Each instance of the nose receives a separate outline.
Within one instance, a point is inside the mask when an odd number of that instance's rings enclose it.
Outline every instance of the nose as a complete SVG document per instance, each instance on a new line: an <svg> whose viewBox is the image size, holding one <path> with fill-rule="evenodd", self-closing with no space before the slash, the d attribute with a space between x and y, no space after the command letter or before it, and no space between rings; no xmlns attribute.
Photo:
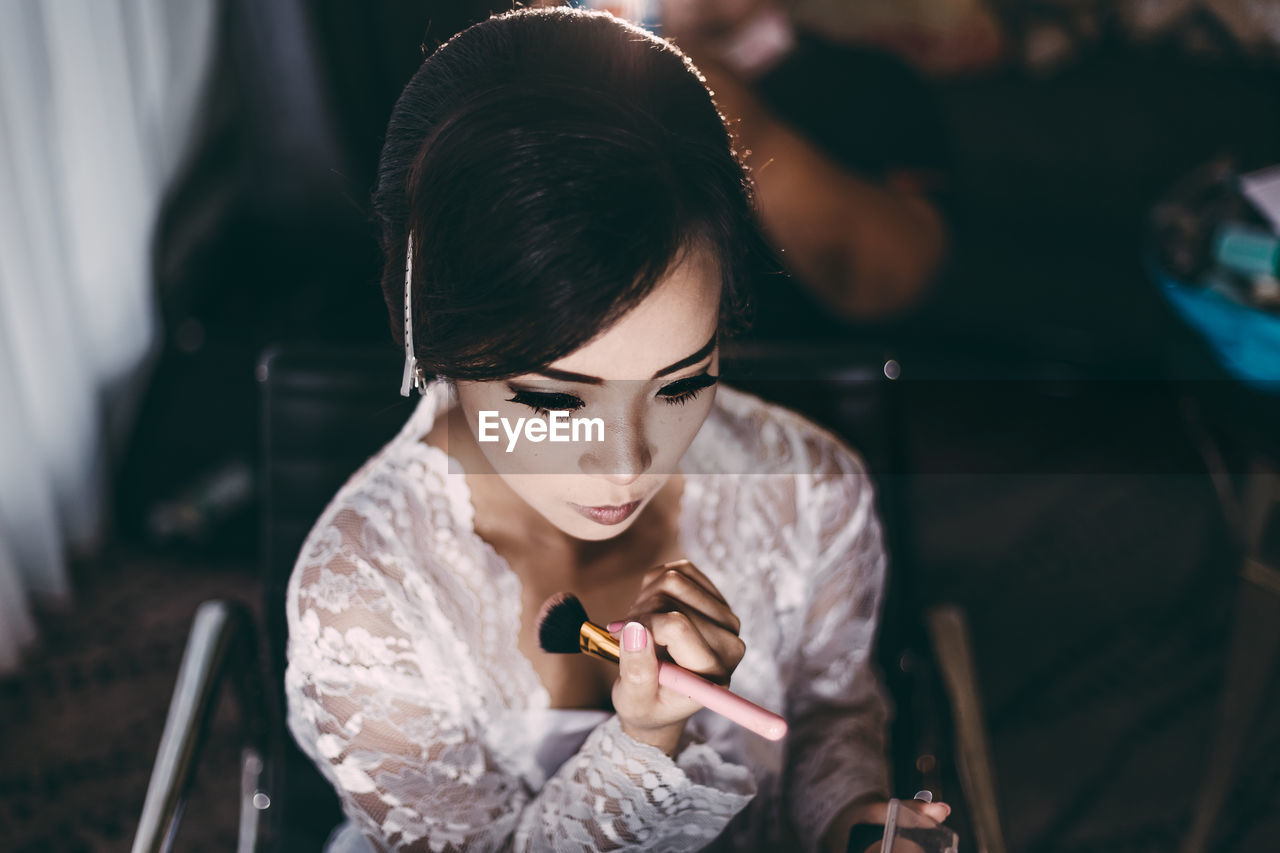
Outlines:
<svg viewBox="0 0 1280 853"><path fill-rule="evenodd" d="M605 441L589 446L580 459L580 466L584 473L598 476L615 485L626 486L635 481L651 467L653 459L651 450L642 430L633 427L615 424L612 434L606 434Z"/></svg>

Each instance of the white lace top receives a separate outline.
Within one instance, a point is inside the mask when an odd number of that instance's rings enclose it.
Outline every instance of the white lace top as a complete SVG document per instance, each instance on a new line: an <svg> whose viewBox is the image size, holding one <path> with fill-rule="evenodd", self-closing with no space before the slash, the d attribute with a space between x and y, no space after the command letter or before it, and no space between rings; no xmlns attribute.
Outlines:
<svg viewBox="0 0 1280 853"><path fill-rule="evenodd" d="M535 758L544 777L552 776L567 759L580 748L592 730L610 716L609 712L595 710L548 708L541 711L529 710L522 714L522 730L535 753ZM322 853L377 853L370 841L353 820L347 819L330 835Z"/></svg>
<svg viewBox="0 0 1280 853"><path fill-rule="evenodd" d="M791 731L782 742L769 742L706 710L692 716L676 758L627 737L609 714L550 776L538 758L550 696L508 627L521 621L520 579L474 530L468 486L444 452L420 440L452 403L447 385L434 382L398 435L363 466L334 497L305 542L288 586L288 723L297 741L336 787L347 815L379 850L577 850L812 849L833 816L849 801L871 792L888 797L884 742L887 702L869 659L883 593L885 560L870 482L859 460L832 436L793 413L721 385L710 415L680 465L686 478L678 521L684 554L715 582L739 618L747 652L732 677L734 691L787 717Z"/></svg>

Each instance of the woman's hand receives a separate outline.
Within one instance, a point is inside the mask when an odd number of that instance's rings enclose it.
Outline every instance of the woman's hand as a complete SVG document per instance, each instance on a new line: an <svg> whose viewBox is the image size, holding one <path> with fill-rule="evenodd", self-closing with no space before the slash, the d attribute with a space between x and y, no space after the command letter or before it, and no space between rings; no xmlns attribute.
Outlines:
<svg viewBox="0 0 1280 853"><path fill-rule="evenodd" d="M612 701L624 732L635 739L674 754L687 718L703 706L658 684L659 661L667 659L715 683L728 686L732 673L745 654L745 646L737 634L741 625L718 589L688 560L679 560L656 568L645 574L640 591L625 618L608 624L611 634L621 632L622 647L619 676L612 689Z"/></svg>
<svg viewBox="0 0 1280 853"><path fill-rule="evenodd" d="M884 824L887 818L888 803L884 801L872 801L850 806L833 821L822 842L822 849L831 853L847 853L849 832L854 824ZM944 802L926 802L914 799L901 799L899 803L898 826L934 827L942 823L950 815L951 807ZM884 851L882 843L877 841L858 853L919 853L920 847L915 843L899 838L894 845L893 851ZM913 812L912 816L904 820L903 811Z"/></svg>

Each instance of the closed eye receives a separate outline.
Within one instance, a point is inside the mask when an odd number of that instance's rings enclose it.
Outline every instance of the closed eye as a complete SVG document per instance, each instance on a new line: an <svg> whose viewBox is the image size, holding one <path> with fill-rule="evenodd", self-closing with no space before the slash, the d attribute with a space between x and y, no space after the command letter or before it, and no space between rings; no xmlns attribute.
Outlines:
<svg viewBox="0 0 1280 853"><path fill-rule="evenodd" d="M529 407L538 415L545 416L551 411L575 411L584 407L585 403L577 397L569 394L538 392L512 388L513 396L508 401Z"/></svg>
<svg viewBox="0 0 1280 853"><path fill-rule="evenodd" d="M585 407L584 401L574 395L562 393L539 392L508 386L514 395L506 400L531 408L538 416L546 416L552 411L576 411ZM670 383L659 390L657 396L670 405L683 405L697 398L700 392L718 382L718 377L708 373L704 373Z"/></svg>
<svg viewBox="0 0 1280 853"><path fill-rule="evenodd" d="M695 399L702 390L713 385L718 381L718 377L707 373L682 379L664 386L658 393L669 405L682 405Z"/></svg>

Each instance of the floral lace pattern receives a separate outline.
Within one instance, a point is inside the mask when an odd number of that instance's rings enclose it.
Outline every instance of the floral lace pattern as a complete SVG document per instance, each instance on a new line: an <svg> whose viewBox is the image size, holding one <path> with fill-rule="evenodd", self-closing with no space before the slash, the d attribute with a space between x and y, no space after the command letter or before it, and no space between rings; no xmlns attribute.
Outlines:
<svg viewBox="0 0 1280 853"><path fill-rule="evenodd" d="M335 786L348 816L379 851L576 850L813 849L823 829L847 802L870 793L888 796L887 767L883 756L887 703L869 656L881 608L885 560L870 482L859 460L830 435L790 412L724 386L681 466L687 478L680 510L680 536L687 555L718 586L740 619L747 653L733 676L733 690L788 717L790 733L782 742L770 743L705 710L693 715L676 758L629 738L611 714L591 731L580 748L548 778L520 736L521 714L547 711L551 698L506 627L520 621L520 581L501 557L475 533L467 481L442 451L419 441L452 403L447 384L434 382L398 436L362 467L331 501L305 542L289 582L286 603L290 634L286 678L289 726L297 742Z"/></svg>

